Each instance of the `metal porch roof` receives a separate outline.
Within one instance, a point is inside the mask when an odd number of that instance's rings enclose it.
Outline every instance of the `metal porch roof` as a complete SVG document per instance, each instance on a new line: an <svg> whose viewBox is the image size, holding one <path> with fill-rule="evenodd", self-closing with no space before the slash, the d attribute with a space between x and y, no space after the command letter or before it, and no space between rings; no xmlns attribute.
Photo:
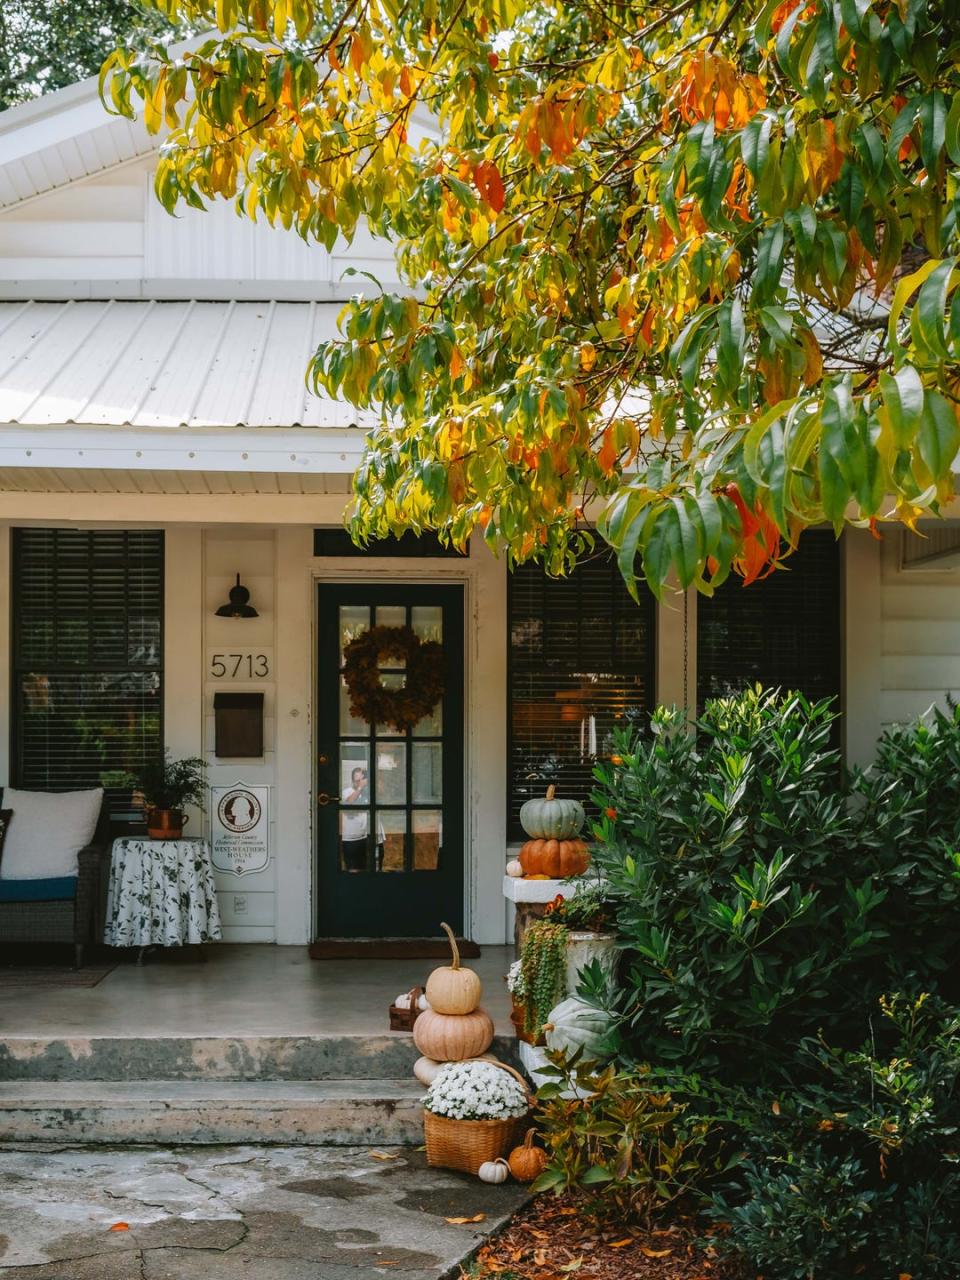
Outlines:
<svg viewBox="0 0 960 1280"><path fill-rule="evenodd" d="M39 426L59 425L124 426L143 428L206 427L299 427L341 428L370 423L350 406L311 393L303 380L309 358L319 341L335 336L339 304L291 302L113 301L88 301L0 303L0 425Z"/></svg>

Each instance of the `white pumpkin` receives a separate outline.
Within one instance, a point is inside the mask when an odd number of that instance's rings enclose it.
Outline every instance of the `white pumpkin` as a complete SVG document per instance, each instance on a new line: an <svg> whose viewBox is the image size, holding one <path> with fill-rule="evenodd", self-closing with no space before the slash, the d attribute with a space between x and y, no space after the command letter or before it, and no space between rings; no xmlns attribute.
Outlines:
<svg viewBox="0 0 960 1280"><path fill-rule="evenodd" d="M491 1161L487 1161L481 1164L477 1174L482 1182L494 1184L500 1184L506 1181L509 1176L509 1166L506 1160L501 1158Z"/></svg>
<svg viewBox="0 0 960 1280"><path fill-rule="evenodd" d="M597 1060L605 1056L602 1045L613 1024L611 1015L577 996L569 996L551 1010L543 1029L547 1048L553 1052L563 1052L570 1056L581 1048L586 1060Z"/></svg>
<svg viewBox="0 0 960 1280"><path fill-rule="evenodd" d="M395 997L394 1004L395 1008L402 1010L409 1010L411 1006L411 995L408 991Z"/></svg>
<svg viewBox="0 0 960 1280"><path fill-rule="evenodd" d="M425 994L421 994L417 1002L417 1009L420 1011L424 1011L429 1009L432 1007L429 1002Z"/></svg>
<svg viewBox="0 0 960 1280"><path fill-rule="evenodd" d="M511 859L506 866L506 875L512 878L521 878L524 874L522 865L518 859Z"/></svg>
<svg viewBox="0 0 960 1280"><path fill-rule="evenodd" d="M443 1063L422 1055L414 1064L413 1071L415 1078L426 1087L430 1086Z"/></svg>

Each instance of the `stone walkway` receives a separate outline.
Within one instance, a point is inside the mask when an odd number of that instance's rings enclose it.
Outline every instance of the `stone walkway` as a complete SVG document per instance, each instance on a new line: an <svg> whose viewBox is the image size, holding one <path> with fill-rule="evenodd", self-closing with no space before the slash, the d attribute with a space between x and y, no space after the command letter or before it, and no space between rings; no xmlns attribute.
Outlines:
<svg viewBox="0 0 960 1280"><path fill-rule="evenodd" d="M27 1149L0 1149L0 1280L261 1280L366 1280L401 1273L405 1280L434 1280L456 1270L458 1263L526 1199L525 1189L515 1184L488 1187L475 1178L427 1168L423 1154L406 1147L378 1153L396 1158L379 1160L370 1148L212 1147L84 1149L31 1146ZM484 1214L482 1222L455 1225L445 1219ZM119 1222L129 1229L111 1230Z"/></svg>

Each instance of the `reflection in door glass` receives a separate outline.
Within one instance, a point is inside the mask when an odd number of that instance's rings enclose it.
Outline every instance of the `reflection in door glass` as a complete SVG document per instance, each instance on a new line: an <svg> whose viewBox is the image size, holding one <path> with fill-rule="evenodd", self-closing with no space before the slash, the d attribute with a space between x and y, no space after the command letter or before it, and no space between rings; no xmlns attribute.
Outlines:
<svg viewBox="0 0 960 1280"><path fill-rule="evenodd" d="M370 810L365 808L349 809L341 806L339 818L339 864L341 872L358 873L373 870L373 855L374 851L370 838Z"/></svg>
<svg viewBox="0 0 960 1280"><path fill-rule="evenodd" d="M438 810L413 811L412 819L414 856L413 861L413 870L437 871L439 867L439 861L442 844L442 812Z"/></svg>
<svg viewBox="0 0 960 1280"><path fill-rule="evenodd" d="M424 641L431 641L442 642L442 608L438 606L413 606L411 610L411 625L418 638Z"/></svg>
<svg viewBox="0 0 960 1280"><path fill-rule="evenodd" d="M440 743L421 742L412 744L412 799L414 803L439 803L442 799L442 747Z"/></svg>
<svg viewBox="0 0 960 1280"><path fill-rule="evenodd" d="M406 744L398 741L381 742L376 743L376 793L378 802L385 804L405 804L407 800L406 775Z"/></svg>
<svg viewBox="0 0 960 1280"><path fill-rule="evenodd" d="M340 665L343 666L343 652L347 644L368 629L370 624L370 610L368 606L342 605L339 608L339 639Z"/></svg>
<svg viewBox="0 0 960 1280"><path fill-rule="evenodd" d="M376 856L376 870L384 872L401 872L405 870L406 843L406 816L405 811L377 810L378 833L379 837Z"/></svg>

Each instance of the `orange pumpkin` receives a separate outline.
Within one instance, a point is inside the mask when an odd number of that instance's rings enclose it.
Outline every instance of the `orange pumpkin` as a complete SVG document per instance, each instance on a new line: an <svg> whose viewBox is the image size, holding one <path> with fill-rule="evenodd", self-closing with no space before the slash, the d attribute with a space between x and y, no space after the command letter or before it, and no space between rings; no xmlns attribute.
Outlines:
<svg viewBox="0 0 960 1280"><path fill-rule="evenodd" d="M534 1145L535 1128L531 1128L527 1131L523 1144L515 1148L510 1154L508 1160L509 1168L515 1179L522 1183L532 1183L544 1170L548 1162L548 1156L544 1149Z"/></svg>
<svg viewBox="0 0 960 1280"><path fill-rule="evenodd" d="M560 879L581 874L586 871L590 858L588 846L579 839L564 840L554 839L531 839L521 847L519 858L525 875L544 875L550 878Z"/></svg>

